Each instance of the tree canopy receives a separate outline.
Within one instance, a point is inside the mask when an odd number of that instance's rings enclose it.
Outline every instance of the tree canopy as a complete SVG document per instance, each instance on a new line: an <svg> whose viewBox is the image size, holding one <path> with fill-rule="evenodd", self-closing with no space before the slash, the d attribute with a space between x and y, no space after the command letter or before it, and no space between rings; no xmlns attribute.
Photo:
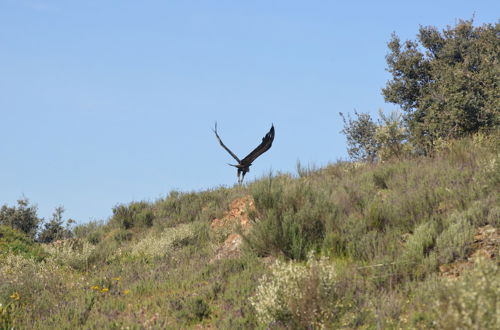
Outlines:
<svg viewBox="0 0 500 330"><path fill-rule="evenodd" d="M414 144L424 151L431 149L437 139L455 138L479 131L498 127L500 120L500 88L499 84L500 70L500 23L473 27L473 20L461 21L455 26L440 31L434 26L421 26L416 41L408 40L404 42L394 33L388 45L390 51L386 58L389 70L393 77L382 90L385 100L399 105L405 113L404 120Z"/></svg>

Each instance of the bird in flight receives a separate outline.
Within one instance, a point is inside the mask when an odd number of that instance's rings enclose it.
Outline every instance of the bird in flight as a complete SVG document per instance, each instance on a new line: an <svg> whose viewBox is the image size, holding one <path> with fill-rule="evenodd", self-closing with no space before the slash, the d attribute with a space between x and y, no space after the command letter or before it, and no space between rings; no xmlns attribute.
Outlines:
<svg viewBox="0 0 500 330"><path fill-rule="evenodd" d="M240 160L229 148L225 146L217 132L217 123L215 123L215 127L214 132L217 139L220 144L238 163L237 165L229 164L228 165L238 168L237 169L238 184L242 184L245 174L250 171L250 167L255 159L271 148L274 138L275 134L274 125L272 125L268 133L262 138L262 142L251 152L244 158Z"/></svg>

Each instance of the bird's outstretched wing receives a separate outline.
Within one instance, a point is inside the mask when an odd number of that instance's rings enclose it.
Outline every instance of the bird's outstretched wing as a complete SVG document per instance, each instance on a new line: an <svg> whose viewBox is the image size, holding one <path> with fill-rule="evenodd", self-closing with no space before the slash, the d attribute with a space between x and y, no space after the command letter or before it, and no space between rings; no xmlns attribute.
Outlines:
<svg viewBox="0 0 500 330"><path fill-rule="evenodd" d="M241 162L239 158L227 147L224 144L219 136L217 132L217 123L215 123L215 129L213 130L220 144L240 165Z"/></svg>
<svg viewBox="0 0 500 330"><path fill-rule="evenodd" d="M274 126L273 124L270 130L267 134L266 134L262 140L261 144L258 146L249 154L243 159L241 160L240 164L249 166L250 165L251 165L253 161L265 152L271 148L274 138L275 133Z"/></svg>

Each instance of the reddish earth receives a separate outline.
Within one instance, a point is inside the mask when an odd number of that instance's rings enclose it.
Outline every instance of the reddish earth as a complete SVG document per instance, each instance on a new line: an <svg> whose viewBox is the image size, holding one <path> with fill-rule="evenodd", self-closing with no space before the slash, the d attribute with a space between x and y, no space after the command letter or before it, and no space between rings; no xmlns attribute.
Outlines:
<svg viewBox="0 0 500 330"><path fill-rule="evenodd" d="M230 205L229 210L225 212L223 217L220 219L216 218L212 220L211 227L212 229L216 229L220 227L226 227L233 224L239 222L244 229L248 229L250 226L250 220L248 216L248 212L255 210L253 197L249 196L244 196L233 201Z"/></svg>
<svg viewBox="0 0 500 330"><path fill-rule="evenodd" d="M249 212L255 211L254 201L251 195L236 199L231 203L228 211L226 211L221 219L216 218L212 221L211 226L212 230L217 231L226 228L231 228L239 223L244 231L248 231L251 226L249 215ZM217 260L229 258L235 258L239 257L241 252L240 250L243 239L241 235L237 233L231 233L226 239L222 246L218 249L214 258L210 262Z"/></svg>
<svg viewBox="0 0 500 330"><path fill-rule="evenodd" d="M500 236L497 229L490 225L486 225L477 229L470 253L466 260L462 260L440 266L440 271L442 275L451 278L458 278L463 271L473 265L479 258L493 259L491 260L498 258L498 255L500 243Z"/></svg>

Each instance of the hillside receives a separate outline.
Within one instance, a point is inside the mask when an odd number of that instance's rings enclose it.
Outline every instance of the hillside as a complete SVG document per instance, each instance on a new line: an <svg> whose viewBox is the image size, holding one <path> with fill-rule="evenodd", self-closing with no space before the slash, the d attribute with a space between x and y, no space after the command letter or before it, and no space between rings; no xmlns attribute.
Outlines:
<svg viewBox="0 0 500 330"><path fill-rule="evenodd" d="M500 292L499 260L500 186L500 151L498 135L478 135L442 144L434 156L393 160L377 164L341 162L319 169L298 168L297 174L271 174L247 185L189 193L174 192L154 202L135 202L114 207L114 216L105 223L91 223L73 228L74 238L47 244L34 243L22 234L5 226L0 229L0 328L225 328L434 328L443 329L472 328L491 329L498 326L499 311L496 307Z"/></svg>

